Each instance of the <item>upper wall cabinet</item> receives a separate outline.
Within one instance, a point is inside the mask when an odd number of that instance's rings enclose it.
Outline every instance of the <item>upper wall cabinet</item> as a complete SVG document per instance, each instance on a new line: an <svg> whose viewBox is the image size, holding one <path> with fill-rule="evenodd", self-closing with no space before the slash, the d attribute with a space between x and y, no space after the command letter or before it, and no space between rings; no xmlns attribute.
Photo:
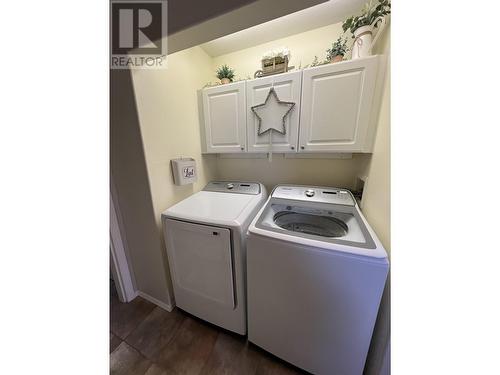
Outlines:
<svg viewBox="0 0 500 375"><path fill-rule="evenodd" d="M245 81L202 89L204 137L203 144L204 152L209 153L229 153L244 152L246 149L246 111L245 88Z"/></svg>
<svg viewBox="0 0 500 375"><path fill-rule="evenodd" d="M302 89L302 98L300 119L299 152L371 152L377 117L373 107L379 60L378 56L336 63L311 68L303 70Z"/></svg>
<svg viewBox="0 0 500 375"><path fill-rule="evenodd" d="M372 152L373 142L377 123L383 77L385 66L383 56L372 56L365 58L328 64L297 71L207 88L201 90L202 106L201 113L202 143L204 153L240 153L244 152L265 153L270 151L281 153L293 152L320 153L330 152L347 153ZM264 103L271 88L273 87L280 101L294 102L295 106L285 118L285 135L272 131L258 136L259 121L251 107Z"/></svg>
<svg viewBox="0 0 500 375"><path fill-rule="evenodd" d="M269 151L276 152L296 152L298 138L300 111L301 89L301 81L302 71L293 72L255 79L246 82L246 87L247 93L246 97L247 103L246 107L248 151L264 153ZM268 132L258 136L258 127L259 121L251 109L252 106L258 105L264 103L271 88L273 87L280 101L294 102L296 104L291 111L285 118L285 125L286 133L283 135L275 131Z"/></svg>

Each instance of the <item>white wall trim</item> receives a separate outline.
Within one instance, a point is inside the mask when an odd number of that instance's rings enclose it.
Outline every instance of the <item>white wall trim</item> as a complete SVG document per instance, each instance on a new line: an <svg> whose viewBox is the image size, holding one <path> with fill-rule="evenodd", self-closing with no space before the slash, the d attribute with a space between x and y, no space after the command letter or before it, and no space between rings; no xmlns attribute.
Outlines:
<svg viewBox="0 0 500 375"><path fill-rule="evenodd" d="M217 154L217 158L226 159L266 159L267 157L267 153L251 153L245 152L247 153L227 153Z"/></svg>
<svg viewBox="0 0 500 375"><path fill-rule="evenodd" d="M313 152L309 153L299 152L297 153L290 153L284 154L284 157L288 159L352 159L352 153L343 153L339 152L333 153L315 153Z"/></svg>
<svg viewBox="0 0 500 375"><path fill-rule="evenodd" d="M119 301L125 303L130 302L137 297L137 291L133 287L125 289L123 279L121 273L117 271L117 260L116 253L113 246L113 242L110 235L110 259L112 276L118 297Z"/></svg>
<svg viewBox="0 0 500 375"><path fill-rule="evenodd" d="M172 305L161 301L141 291L138 291L137 294L139 296L160 307L169 312L173 312L172 311L175 305L173 307Z"/></svg>
<svg viewBox="0 0 500 375"><path fill-rule="evenodd" d="M124 243L120 231L116 209L113 199L113 195L111 192L110 197L110 249L113 275L117 288L119 299L123 302L131 302L137 295L128 261L126 256Z"/></svg>
<svg viewBox="0 0 500 375"><path fill-rule="evenodd" d="M287 153L273 152L273 157L276 157L288 159L352 159L352 153L317 153L311 152L307 153L303 152L293 152ZM217 158L224 159L264 159L268 158L268 153L255 153L247 152L245 153L221 153L217 154Z"/></svg>

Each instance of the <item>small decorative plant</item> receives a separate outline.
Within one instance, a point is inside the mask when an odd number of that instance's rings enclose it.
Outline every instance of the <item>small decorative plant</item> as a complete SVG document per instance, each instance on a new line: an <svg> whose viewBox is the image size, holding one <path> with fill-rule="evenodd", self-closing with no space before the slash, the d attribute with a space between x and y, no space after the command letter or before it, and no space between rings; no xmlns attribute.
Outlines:
<svg viewBox="0 0 500 375"><path fill-rule="evenodd" d="M228 83L233 81L234 75L234 70L230 68L226 65L223 65L217 69L216 74L217 78L220 79L222 84Z"/></svg>
<svg viewBox="0 0 500 375"><path fill-rule="evenodd" d="M343 39L340 36L332 45L332 47L326 51L327 53L327 60L329 60L333 62L341 61L348 50L347 43L347 38Z"/></svg>
<svg viewBox="0 0 500 375"><path fill-rule="evenodd" d="M371 25L376 28L381 21L384 16L390 14L391 9L391 5L389 0L377 0L379 1L370 0L363 8L361 15L357 16L352 16L345 20L342 26L344 33L349 29L352 34L358 29L363 26L369 26Z"/></svg>
<svg viewBox="0 0 500 375"><path fill-rule="evenodd" d="M311 64L309 65L312 67L317 66L321 64L318 60L318 56L315 55L313 60Z"/></svg>
<svg viewBox="0 0 500 375"><path fill-rule="evenodd" d="M329 60L319 61L318 57L315 54L314 59L311 63L306 65L303 67L299 67L299 70L305 69L309 67L312 67L324 65L330 63L330 61Z"/></svg>

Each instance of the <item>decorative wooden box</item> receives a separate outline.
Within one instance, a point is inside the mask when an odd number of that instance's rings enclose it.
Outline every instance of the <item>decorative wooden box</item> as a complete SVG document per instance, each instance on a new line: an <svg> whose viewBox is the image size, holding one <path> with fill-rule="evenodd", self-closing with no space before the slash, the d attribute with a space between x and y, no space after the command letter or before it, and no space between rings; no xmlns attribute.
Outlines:
<svg viewBox="0 0 500 375"><path fill-rule="evenodd" d="M276 56L276 57L265 59L262 60L262 70L264 74L265 75L270 74L274 74L286 72L288 71L288 56L280 57L282 56Z"/></svg>

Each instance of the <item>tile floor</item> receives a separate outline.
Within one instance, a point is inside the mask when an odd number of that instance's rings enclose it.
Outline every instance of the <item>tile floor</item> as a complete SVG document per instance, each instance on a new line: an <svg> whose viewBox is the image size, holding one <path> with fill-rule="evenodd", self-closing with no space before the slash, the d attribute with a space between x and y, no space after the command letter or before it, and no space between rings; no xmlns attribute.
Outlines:
<svg viewBox="0 0 500 375"><path fill-rule="evenodd" d="M229 332L196 318L176 308L170 313L139 297L128 303L121 303L118 299L113 283L111 283L110 322L110 373L114 375L196 375L200 374L283 375L304 374L306 373L269 354L246 340L246 338Z"/></svg>

